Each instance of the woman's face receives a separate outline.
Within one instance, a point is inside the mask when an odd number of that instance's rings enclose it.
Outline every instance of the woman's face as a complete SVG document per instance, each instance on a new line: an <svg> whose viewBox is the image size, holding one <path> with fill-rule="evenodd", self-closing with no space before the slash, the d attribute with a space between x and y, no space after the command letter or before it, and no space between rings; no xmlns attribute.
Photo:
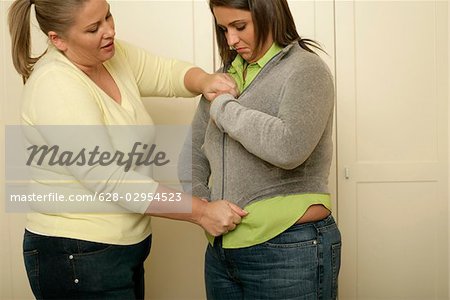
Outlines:
<svg viewBox="0 0 450 300"><path fill-rule="evenodd" d="M256 41L254 25L250 11L244 10L221 6L217 6L213 8L213 13L215 17L217 24L223 32L227 40L228 45L234 48L247 62L252 63L260 59L272 45L273 41L271 34L270 33L261 50L258 52Z"/></svg>
<svg viewBox="0 0 450 300"><path fill-rule="evenodd" d="M74 23L62 39L63 50L59 47L72 62L80 67L84 67L88 68L97 66L114 56L115 51L114 44L115 31L113 18L110 12L109 4L104 0L90 0L84 4L82 8L76 12Z"/></svg>

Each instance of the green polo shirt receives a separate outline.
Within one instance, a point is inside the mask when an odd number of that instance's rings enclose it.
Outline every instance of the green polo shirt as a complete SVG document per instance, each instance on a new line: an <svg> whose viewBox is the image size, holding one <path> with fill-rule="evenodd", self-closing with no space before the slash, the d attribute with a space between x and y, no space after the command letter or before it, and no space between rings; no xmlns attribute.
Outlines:
<svg viewBox="0 0 450 300"><path fill-rule="evenodd" d="M223 248L240 248L252 246L267 241L283 232L294 224L306 211L311 205L318 204L322 204L331 211L331 200L329 194L293 194L295 195L280 196L264 199L250 204L244 208L250 213L243 219L236 229L224 235L222 243ZM239 54L232 63L228 72L236 82L241 93L249 86L266 64L282 50L280 46L273 44L263 57L256 62L248 64ZM214 237L207 235L209 242L213 245ZM246 76L243 75L246 69Z"/></svg>

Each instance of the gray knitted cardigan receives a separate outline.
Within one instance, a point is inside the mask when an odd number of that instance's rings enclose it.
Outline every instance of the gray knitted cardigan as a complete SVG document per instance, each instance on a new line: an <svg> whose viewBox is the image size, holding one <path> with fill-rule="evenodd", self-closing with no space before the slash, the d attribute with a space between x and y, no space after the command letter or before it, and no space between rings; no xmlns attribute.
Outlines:
<svg viewBox="0 0 450 300"><path fill-rule="evenodd" d="M228 94L221 95L211 103L202 98L197 109L192 125L192 139L188 137L180 157L179 176L186 190L196 196L212 200L225 199L244 207L252 202L279 195L310 193L328 193L327 184L332 155L332 127L334 100L334 88L332 76L327 66L318 55L305 51L296 42L287 46L264 67L253 81L237 99Z"/></svg>

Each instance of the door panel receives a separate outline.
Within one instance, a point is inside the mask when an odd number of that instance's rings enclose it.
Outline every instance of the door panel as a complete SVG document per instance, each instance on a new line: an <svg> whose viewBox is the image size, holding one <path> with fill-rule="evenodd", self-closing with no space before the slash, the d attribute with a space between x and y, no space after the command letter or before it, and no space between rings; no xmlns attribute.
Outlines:
<svg viewBox="0 0 450 300"><path fill-rule="evenodd" d="M342 270L340 280L340 299L448 299L448 253L447 142L448 136L447 119L447 61L448 57L447 12L447 3L442 1L336 1L337 134L338 148L338 194L339 224L343 235Z"/></svg>

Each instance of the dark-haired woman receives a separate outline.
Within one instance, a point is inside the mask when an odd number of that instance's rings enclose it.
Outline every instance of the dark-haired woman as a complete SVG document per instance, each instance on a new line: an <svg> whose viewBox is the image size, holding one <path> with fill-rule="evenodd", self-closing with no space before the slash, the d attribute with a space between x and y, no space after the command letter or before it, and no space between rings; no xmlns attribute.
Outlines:
<svg viewBox="0 0 450 300"><path fill-rule="evenodd" d="M241 95L237 98L225 92L210 102L203 98L199 105L193 123L192 143L184 145L193 149L192 163L193 195L211 200L227 199L249 212L238 228L219 237L210 237L205 259L205 278L208 299L336 299L342 237L331 214L331 203L327 185L332 155L332 127L334 100L333 78L327 66L313 50L320 49L315 42L300 38L286 0L210 0L210 7L215 19L216 35L224 70L236 80ZM187 179L190 175L180 167L180 178Z"/></svg>

